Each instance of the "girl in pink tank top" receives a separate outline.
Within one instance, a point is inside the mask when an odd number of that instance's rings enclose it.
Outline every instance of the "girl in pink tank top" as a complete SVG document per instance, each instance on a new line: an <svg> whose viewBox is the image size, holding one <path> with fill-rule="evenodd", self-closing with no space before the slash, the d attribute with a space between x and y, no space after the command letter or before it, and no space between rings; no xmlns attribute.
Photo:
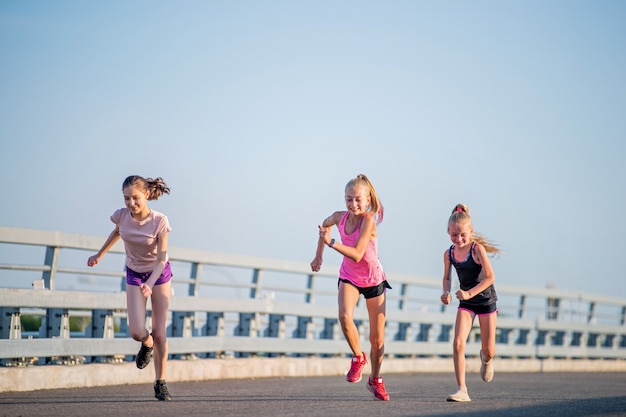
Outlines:
<svg viewBox="0 0 626 417"><path fill-rule="evenodd" d="M322 264L322 257L325 245L344 255L339 273L338 292L339 319L343 333L352 352L351 366L346 378L348 382L356 383L361 380L363 369L367 362L366 354L361 350L359 333L353 318L355 308L361 294L364 296L370 319L370 333L371 349L370 353L371 373L366 386L376 399L386 401L389 397L380 373L384 352L384 336L386 304L386 290L391 288L387 282L384 271L378 259L377 246L377 224L383 220L383 207L371 182L365 175L361 174L349 181L345 189L345 201L347 210L334 212L321 223L319 227L319 239L315 257L311 264L312 271L318 272ZM341 242L336 242L331 236L332 226L337 226Z"/></svg>

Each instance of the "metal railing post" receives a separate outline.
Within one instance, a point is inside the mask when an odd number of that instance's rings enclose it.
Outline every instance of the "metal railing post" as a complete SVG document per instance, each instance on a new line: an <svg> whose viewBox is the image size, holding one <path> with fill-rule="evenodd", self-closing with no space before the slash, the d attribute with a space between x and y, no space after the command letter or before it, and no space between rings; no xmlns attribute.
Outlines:
<svg viewBox="0 0 626 417"><path fill-rule="evenodd" d="M312 274L309 274L307 278L307 284L306 288L307 288L305 295L305 301L307 304L311 304L314 302L315 286L316 280L316 276Z"/></svg>
<svg viewBox="0 0 626 417"><path fill-rule="evenodd" d="M252 282L253 286L250 291L250 298L257 298L260 296L262 284L262 279L263 271L262 269L254 268L253 273Z"/></svg>
<svg viewBox="0 0 626 417"><path fill-rule="evenodd" d="M115 335L113 314L113 310L96 309L92 311L92 319L91 324L87 329L87 336L92 338L113 339ZM92 358L92 362L103 363L117 363L122 362L123 357L107 356L96 356Z"/></svg>
<svg viewBox="0 0 626 417"><path fill-rule="evenodd" d="M20 308L11 308L0 308L0 339L7 339L18 340L22 338L21 315ZM0 358L0 366L24 366L31 362L31 358L19 357L21 358Z"/></svg>
<svg viewBox="0 0 626 417"><path fill-rule="evenodd" d="M56 272L57 271L58 259L59 248L55 247L47 246L46 249L44 265L50 268L43 272L42 277L44 281L45 288L52 290L56 289L55 288Z"/></svg>

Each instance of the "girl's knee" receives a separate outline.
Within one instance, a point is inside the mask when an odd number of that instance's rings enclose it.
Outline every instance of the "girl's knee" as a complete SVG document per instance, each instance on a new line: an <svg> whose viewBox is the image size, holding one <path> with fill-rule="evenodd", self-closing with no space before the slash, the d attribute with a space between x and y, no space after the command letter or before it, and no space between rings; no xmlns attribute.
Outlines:
<svg viewBox="0 0 626 417"><path fill-rule="evenodd" d="M369 340L372 348L373 349L381 350L384 346L384 335L376 334L370 334Z"/></svg>
<svg viewBox="0 0 626 417"><path fill-rule="evenodd" d="M132 330L131 328L130 332L130 336L135 340L138 341L143 342L147 339L149 335L146 330L147 329Z"/></svg>
<svg viewBox="0 0 626 417"><path fill-rule="evenodd" d="M352 315L348 314L340 314L338 317L339 322L342 327L345 328L350 325L354 325L354 320Z"/></svg>
<svg viewBox="0 0 626 417"><path fill-rule="evenodd" d="M464 353L466 344L464 341L460 340L454 340L453 343L453 351L459 353Z"/></svg>
<svg viewBox="0 0 626 417"><path fill-rule="evenodd" d="M155 332L153 330L152 336L154 343L158 345L164 345L166 342L167 338L165 333Z"/></svg>
<svg viewBox="0 0 626 417"><path fill-rule="evenodd" d="M376 345L372 344L371 347L371 355L374 357L379 356L377 357L381 357L384 353L384 349L385 350L384 344Z"/></svg>
<svg viewBox="0 0 626 417"><path fill-rule="evenodd" d="M489 347L485 348L484 346L482 349L483 356L486 361L487 361L494 357L496 353L495 350L495 348Z"/></svg>

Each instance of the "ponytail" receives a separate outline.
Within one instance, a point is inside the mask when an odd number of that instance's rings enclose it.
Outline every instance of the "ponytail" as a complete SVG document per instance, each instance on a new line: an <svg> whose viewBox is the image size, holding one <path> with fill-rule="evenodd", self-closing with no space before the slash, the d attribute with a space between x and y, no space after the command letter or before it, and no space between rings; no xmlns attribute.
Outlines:
<svg viewBox="0 0 626 417"><path fill-rule="evenodd" d="M158 177L154 179L150 178L144 178L140 176L135 175L131 175L124 180L122 189L123 189L129 186L133 186L137 187L143 191L148 193L147 200L156 200L164 194L170 194L170 189L161 177Z"/></svg>

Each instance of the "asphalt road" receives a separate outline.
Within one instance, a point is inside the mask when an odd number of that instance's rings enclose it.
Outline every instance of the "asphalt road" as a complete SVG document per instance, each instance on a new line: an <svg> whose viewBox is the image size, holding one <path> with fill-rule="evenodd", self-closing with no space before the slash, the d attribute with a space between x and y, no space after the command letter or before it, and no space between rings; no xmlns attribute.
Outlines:
<svg viewBox="0 0 626 417"><path fill-rule="evenodd" d="M389 402L376 401L366 389L364 381L353 385L338 377L284 378L271 378L170 383L169 388L174 400L170 402L160 402L154 399L152 385L123 385L93 388L33 391L29 392L0 393L0 417L39 416L97 416L101 417L174 416L184 417L201 416L259 416L325 416L377 417L398 416L513 417L522 416L626 416L626 373L496 373L494 380L487 385L475 374L468 374L468 386L472 403L452 403L445 400L447 395L456 390L453 374L409 374L383 375L391 398Z"/></svg>

